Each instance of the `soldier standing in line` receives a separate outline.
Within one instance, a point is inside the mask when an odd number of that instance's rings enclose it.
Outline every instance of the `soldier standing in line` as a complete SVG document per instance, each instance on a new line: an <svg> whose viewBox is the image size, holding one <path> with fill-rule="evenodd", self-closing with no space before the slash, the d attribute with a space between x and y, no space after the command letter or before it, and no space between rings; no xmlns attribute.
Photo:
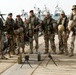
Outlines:
<svg viewBox="0 0 76 75"><path fill-rule="evenodd" d="M1 18L0 19L0 54L1 58L0 56L1 59L6 59L6 57L5 57L3 52L5 52L3 50L4 46L3 33L3 22Z"/></svg>
<svg viewBox="0 0 76 75"><path fill-rule="evenodd" d="M8 37L8 46L9 52L8 50L9 57L11 57L10 53L12 50L13 54L15 54L15 50L13 49L15 49L14 44L14 35L13 37L14 33L13 31L14 25L14 21L12 17L12 13L9 13L7 18L5 22L5 25L7 29Z"/></svg>
<svg viewBox="0 0 76 75"><path fill-rule="evenodd" d="M20 46L21 46L23 51L21 52L25 53L24 49L25 47L24 35L25 33L25 27L23 21L24 20L22 20L20 15L17 15L15 21L15 23L14 30L19 30L19 32L20 33L16 34L18 32L15 31L15 35L18 37L14 38L18 40L17 41L16 43L19 43L17 45L19 46L18 53L19 55L20 51Z"/></svg>
<svg viewBox="0 0 76 75"><path fill-rule="evenodd" d="M76 32L76 5L73 5L72 8L72 12L69 19L70 19L69 22L72 21L73 21L73 23L71 27L69 29L71 33L72 31L71 40L71 45L70 50L69 57L73 56L74 49L74 45ZM74 24L75 24L75 25L74 26Z"/></svg>
<svg viewBox="0 0 76 75"><path fill-rule="evenodd" d="M45 50L44 54L47 54L49 50L49 40L50 42L52 51L50 51L54 54L56 54L56 49L54 39L55 35L53 26L53 22L56 20L52 19L52 17L51 17L49 12L47 12L45 18L44 18L42 27L44 34L45 46Z"/></svg>
<svg viewBox="0 0 76 75"><path fill-rule="evenodd" d="M27 45L29 45L29 38L28 27L28 23L27 25L28 20L25 18L24 20L25 32L24 38L26 46Z"/></svg>
<svg viewBox="0 0 76 75"><path fill-rule="evenodd" d="M30 40L29 38L30 44L30 52L32 55L33 51L33 35L36 43L35 50L36 48L36 53L38 53L39 44L38 43L38 25L40 24L39 20L35 15L33 10L30 10L29 14L30 12L30 16L28 20L29 28L28 26L29 30L29 36Z"/></svg>
<svg viewBox="0 0 76 75"><path fill-rule="evenodd" d="M58 21L58 27L61 25L65 28L62 30L61 31L59 27L58 32L59 45L59 54L63 54L64 53L66 55L68 55L68 51L67 48L68 50L67 43L67 42L69 34L67 29L68 21L67 17L64 12L65 11L61 11L59 20Z"/></svg>

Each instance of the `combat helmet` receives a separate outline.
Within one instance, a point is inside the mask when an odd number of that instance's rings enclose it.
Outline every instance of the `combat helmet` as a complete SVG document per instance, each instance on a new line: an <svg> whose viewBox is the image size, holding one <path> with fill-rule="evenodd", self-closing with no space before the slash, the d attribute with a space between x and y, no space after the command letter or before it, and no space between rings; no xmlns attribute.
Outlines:
<svg viewBox="0 0 76 75"><path fill-rule="evenodd" d="M63 25L59 25L58 27L58 31L64 31L64 26Z"/></svg>
<svg viewBox="0 0 76 75"><path fill-rule="evenodd" d="M72 10L76 9L76 5L73 5L72 8Z"/></svg>

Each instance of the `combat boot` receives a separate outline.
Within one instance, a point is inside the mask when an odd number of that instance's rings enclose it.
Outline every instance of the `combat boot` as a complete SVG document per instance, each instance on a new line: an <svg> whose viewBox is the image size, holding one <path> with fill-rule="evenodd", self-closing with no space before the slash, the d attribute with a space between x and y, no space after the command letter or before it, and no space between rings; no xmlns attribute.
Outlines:
<svg viewBox="0 0 76 75"><path fill-rule="evenodd" d="M33 50L30 50L30 54L33 54Z"/></svg>
<svg viewBox="0 0 76 75"><path fill-rule="evenodd" d="M63 50L59 50L58 54L61 55L59 54L64 54Z"/></svg>
<svg viewBox="0 0 76 75"><path fill-rule="evenodd" d="M15 51L12 51L12 54L15 55Z"/></svg>
<svg viewBox="0 0 76 75"><path fill-rule="evenodd" d="M48 52L48 50L45 50L44 54L47 54Z"/></svg>
<svg viewBox="0 0 76 75"><path fill-rule="evenodd" d="M38 54L38 50L37 48L35 54Z"/></svg>
<svg viewBox="0 0 76 75"><path fill-rule="evenodd" d="M23 49L22 53L26 54L24 49Z"/></svg>
<svg viewBox="0 0 76 75"><path fill-rule="evenodd" d="M3 55L2 54L0 59L7 59L5 60L9 59L7 58Z"/></svg>
<svg viewBox="0 0 76 75"><path fill-rule="evenodd" d="M64 54L67 56L68 54L68 50L65 50Z"/></svg>
<svg viewBox="0 0 76 75"><path fill-rule="evenodd" d="M71 57L75 54L73 54L73 50L72 48L69 54L69 57Z"/></svg>
<svg viewBox="0 0 76 75"><path fill-rule="evenodd" d="M51 52L52 54L56 54L56 50L52 50Z"/></svg>
<svg viewBox="0 0 76 75"><path fill-rule="evenodd" d="M20 53L20 49L19 47L17 54L18 56Z"/></svg>

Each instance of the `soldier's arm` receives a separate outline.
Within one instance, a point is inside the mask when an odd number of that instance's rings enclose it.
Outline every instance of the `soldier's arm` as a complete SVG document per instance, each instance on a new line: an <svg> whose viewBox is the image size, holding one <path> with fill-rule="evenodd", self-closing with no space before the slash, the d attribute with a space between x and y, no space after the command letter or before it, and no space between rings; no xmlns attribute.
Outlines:
<svg viewBox="0 0 76 75"><path fill-rule="evenodd" d="M41 27L43 31L45 31L46 19L45 17L41 24Z"/></svg>
<svg viewBox="0 0 76 75"><path fill-rule="evenodd" d="M0 28L2 31L3 27L3 22L1 18L0 19Z"/></svg>
<svg viewBox="0 0 76 75"><path fill-rule="evenodd" d="M60 16L57 22L57 25L60 25L61 23L61 18Z"/></svg>
<svg viewBox="0 0 76 75"><path fill-rule="evenodd" d="M41 24L39 19L37 17L36 19L37 23L36 28L37 30L38 28Z"/></svg>
<svg viewBox="0 0 76 75"><path fill-rule="evenodd" d="M8 24L7 19L5 22L5 25L7 28Z"/></svg>
<svg viewBox="0 0 76 75"><path fill-rule="evenodd" d="M71 13L69 17L69 20L73 20L73 13Z"/></svg>

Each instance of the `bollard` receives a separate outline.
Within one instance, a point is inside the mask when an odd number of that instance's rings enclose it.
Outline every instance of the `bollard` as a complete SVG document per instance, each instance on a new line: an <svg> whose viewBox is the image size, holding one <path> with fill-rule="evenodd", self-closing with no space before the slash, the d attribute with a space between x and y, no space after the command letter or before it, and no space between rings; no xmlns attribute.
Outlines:
<svg viewBox="0 0 76 75"><path fill-rule="evenodd" d="M18 58L18 64L21 64L22 62L22 55L20 53L20 56Z"/></svg>
<svg viewBox="0 0 76 75"><path fill-rule="evenodd" d="M40 60L41 62L41 56L40 51L37 56L39 62Z"/></svg>

